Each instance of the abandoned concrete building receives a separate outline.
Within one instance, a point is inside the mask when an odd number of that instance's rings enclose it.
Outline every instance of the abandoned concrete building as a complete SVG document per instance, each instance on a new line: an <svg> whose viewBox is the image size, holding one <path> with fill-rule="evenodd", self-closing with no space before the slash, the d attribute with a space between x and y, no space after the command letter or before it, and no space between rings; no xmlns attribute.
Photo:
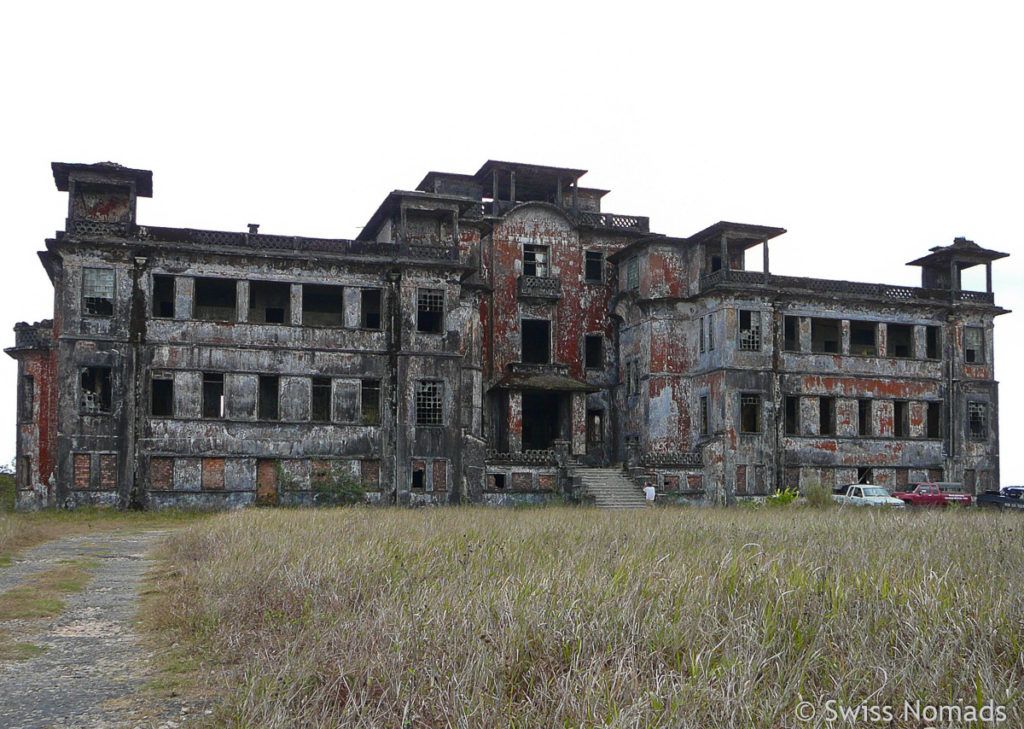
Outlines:
<svg viewBox="0 0 1024 729"><path fill-rule="evenodd" d="M343 473L361 480L370 499L388 503L530 503L587 491L594 473L615 474L614 487L637 493L644 483L673 499L725 504L785 487L870 481L893 488L919 480L959 481L972 490L998 485L998 399L993 367L993 318L1001 313L991 291L991 263L1005 256L960 238L910 263L921 268L921 288L769 274L769 242L785 232L782 228L720 222L686 238L651 233L647 217L602 212L603 190L579 186L585 170L488 161L475 174L428 173L415 189L390 192L355 240L233 232L144 226L136 222L136 198L152 196L152 172L112 164L52 164L57 189L69 193L66 224L38 255L54 289L53 319L16 326L11 356L18 360L17 475L19 505L227 506L259 502L303 503L322 480ZM962 290L961 271L982 264L988 274L986 291ZM746 259L762 259L761 270L745 270Z"/></svg>

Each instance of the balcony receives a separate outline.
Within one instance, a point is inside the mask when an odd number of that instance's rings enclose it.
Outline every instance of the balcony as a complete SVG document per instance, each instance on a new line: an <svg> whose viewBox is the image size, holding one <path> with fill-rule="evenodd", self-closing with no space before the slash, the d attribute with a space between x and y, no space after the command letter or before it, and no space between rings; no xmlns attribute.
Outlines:
<svg viewBox="0 0 1024 729"><path fill-rule="evenodd" d="M965 301L989 304L994 304L994 295L988 292L962 291L834 280L774 275L756 271L722 269L700 277L701 294L718 285L741 286L764 286L774 290L805 291L829 294L843 294L899 301L919 300L936 301Z"/></svg>
<svg viewBox="0 0 1024 729"><path fill-rule="evenodd" d="M527 298L547 300L559 300L562 295L560 278L548 277L520 276L518 279L517 294L519 298Z"/></svg>

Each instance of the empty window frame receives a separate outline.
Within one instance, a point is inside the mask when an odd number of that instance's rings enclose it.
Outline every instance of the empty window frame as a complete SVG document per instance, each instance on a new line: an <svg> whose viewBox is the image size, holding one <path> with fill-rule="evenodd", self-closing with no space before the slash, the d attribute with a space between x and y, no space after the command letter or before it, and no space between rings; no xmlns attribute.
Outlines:
<svg viewBox="0 0 1024 729"><path fill-rule="evenodd" d="M739 337L738 346L740 351L760 351L761 347L761 311L740 310L739 315Z"/></svg>
<svg viewBox="0 0 1024 729"><path fill-rule="evenodd" d="M24 375L19 379L18 408L18 420L22 422L32 422L34 419L34 376L30 375Z"/></svg>
<svg viewBox="0 0 1024 729"><path fill-rule="evenodd" d="M699 317L699 353L704 353L706 349L705 332L705 317Z"/></svg>
<svg viewBox="0 0 1024 729"><path fill-rule="evenodd" d="M105 414L111 412L112 402L112 369L108 367L81 367L80 372L80 384L81 388L80 409L84 414Z"/></svg>
<svg viewBox="0 0 1024 729"><path fill-rule="evenodd" d="M587 442L591 444L600 444L603 440L603 411L595 410L587 410Z"/></svg>
<svg viewBox="0 0 1024 729"><path fill-rule="evenodd" d="M930 325L925 327L925 336L926 340L925 353L926 358L931 359L940 359L940 327Z"/></svg>
<svg viewBox="0 0 1024 729"><path fill-rule="evenodd" d="M167 374L153 374L151 381L151 415L158 417L173 417L174 393L174 381L171 375Z"/></svg>
<svg viewBox="0 0 1024 729"><path fill-rule="evenodd" d="M376 425L380 423L380 380L376 379L367 379L361 381L361 420L364 425Z"/></svg>
<svg viewBox="0 0 1024 729"><path fill-rule="evenodd" d="M907 401L897 400L893 402L893 436L899 438L905 438L909 436L909 404Z"/></svg>
<svg viewBox="0 0 1024 729"><path fill-rule="evenodd" d="M835 435L835 398L831 397L819 397L819 435Z"/></svg>
<svg viewBox="0 0 1024 729"><path fill-rule="evenodd" d="M862 436L869 436L873 434L872 407L872 401L869 399L858 399L858 434Z"/></svg>
<svg viewBox="0 0 1024 729"><path fill-rule="evenodd" d="M344 314L344 287L336 285L325 285L303 284L302 289L302 322L304 326L341 327L345 325Z"/></svg>
<svg viewBox="0 0 1024 729"><path fill-rule="evenodd" d="M699 403L700 431L700 435L705 436L710 435L710 423L709 400L709 396L705 395L700 397Z"/></svg>
<svg viewBox="0 0 1024 729"><path fill-rule="evenodd" d="M373 288L369 289L362 289L360 293L360 325L361 329L376 330L381 329L382 315L382 293L380 289Z"/></svg>
<svg viewBox="0 0 1024 729"><path fill-rule="evenodd" d="M84 315L108 317L113 316L114 282L114 269L84 268L83 273L83 282L82 293L83 299L82 308Z"/></svg>
<svg viewBox="0 0 1024 729"><path fill-rule="evenodd" d="M417 328L418 332L439 333L443 332L444 308L444 291L440 289L417 289Z"/></svg>
<svg viewBox="0 0 1024 729"><path fill-rule="evenodd" d="M174 318L174 276L168 275L154 274L152 278L152 311L151 313L154 318Z"/></svg>
<svg viewBox="0 0 1024 729"><path fill-rule="evenodd" d="M714 323L713 314L709 313L706 317L707 323L707 347L708 351L712 351L715 349L714 328Z"/></svg>
<svg viewBox="0 0 1024 729"><path fill-rule="evenodd" d="M289 283L265 281L250 281L249 286L249 313L248 318L250 323L283 324L290 324L291 298L291 287Z"/></svg>
<svg viewBox="0 0 1024 729"><path fill-rule="evenodd" d="M799 396L786 396L784 406L785 410L784 417L784 432L788 435L799 435L800 431L800 400Z"/></svg>
<svg viewBox="0 0 1024 729"><path fill-rule="evenodd" d="M602 282L603 278L603 252L591 250L585 252L585 280L592 282Z"/></svg>
<svg viewBox="0 0 1024 729"><path fill-rule="evenodd" d="M839 354L841 350L841 334L840 319L811 318L811 349L812 353Z"/></svg>
<svg viewBox="0 0 1024 729"><path fill-rule="evenodd" d="M549 250L547 246L523 244L523 275L529 277L547 277L549 274Z"/></svg>
<svg viewBox="0 0 1024 729"><path fill-rule="evenodd" d="M237 286L235 280L229 279L200 277L194 280L194 291L193 318L199 320L229 322L236 321Z"/></svg>
<svg viewBox="0 0 1024 729"><path fill-rule="evenodd" d="M202 390L202 417L213 419L224 417L224 376L220 373L203 373Z"/></svg>
<svg viewBox="0 0 1024 729"><path fill-rule="evenodd" d="M877 324L874 322L854 321L850 321L850 354L854 355L873 356L877 355Z"/></svg>
<svg viewBox="0 0 1024 729"><path fill-rule="evenodd" d="M941 437L941 403L937 402L928 402L926 405L926 438L937 438Z"/></svg>
<svg viewBox="0 0 1024 729"><path fill-rule="evenodd" d="M793 316L784 316L783 321L783 350L788 351L796 352L800 351L799 324L799 317Z"/></svg>
<svg viewBox="0 0 1024 729"><path fill-rule="evenodd" d="M637 257L631 257L626 264L626 288L632 290L639 289L639 261Z"/></svg>
<svg viewBox="0 0 1024 729"><path fill-rule="evenodd" d="M426 477L425 465L417 463L414 463L412 469L412 479L411 488L414 490L421 491L425 489Z"/></svg>
<svg viewBox="0 0 1024 729"><path fill-rule="evenodd" d="M439 381L420 381L416 383L415 400L415 421L417 426L434 426L443 425L443 413L444 383Z"/></svg>
<svg viewBox="0 0 1024 729"><path fill-rule="evenodd" d="M522 362L536 364L546 364L550 362L550 322L545 320L522 319L521 324L521 350Z"/></svg>
<svg viewBox="0 0 1024 729"><path fill-rule="evenodd" d="M988 439L988 405L986 402L974 401L967 402L968 426L968 436L970 440L979 441L984 441Z"/></svg>
<svg viewBox="0 0 1024 729"><path fill-rule="evenodd" d="M589 369L599 369L603 367L604 353L603 348L604 337L600 334L587 334L585 337L585 367Z"/></svg>
<svg viewBox="0 0 1024 729"><path fill-rule="evenodd" d="M913 326L906 324L891 324L887 324L886 351L887 357L904 358L909 358L914 356L913 342Z"/></svg>
<svg viewBox="0 0 1024 729"><path fill-rule="evenodd" d="M744 393L740 395L740 429L742 433L757 433L761 432L761 395L754 393Z"/></svg>
<svg viewBox="0 0 1024 729"><path fill-rule="evenodd" d="M259 420L279 420L279 403L280 381L278 375L260 375L258 379L258 404L257 411Z"/></svg>
<svg viewBox="0 0 1024 729"><path fill-rule="evenodd" d="M327 377L313 377L311 383L311 400L310 417L312 422L330 422L331 418L332 388L331 379Z"/></svg>
<svg viewBox="0 0 1024 729"><path fill-rule="evenodd" d="M871 483L873 474L871 467L858 467L857 472L857 483L864 484Z"/></svg>
<svg viewBox="0 0 1024 729"><path fill-rule="evenodd" d="M966 363L977 364L985 362L984 343L984 329L980 327L964 327L964 360Z"/></svg>

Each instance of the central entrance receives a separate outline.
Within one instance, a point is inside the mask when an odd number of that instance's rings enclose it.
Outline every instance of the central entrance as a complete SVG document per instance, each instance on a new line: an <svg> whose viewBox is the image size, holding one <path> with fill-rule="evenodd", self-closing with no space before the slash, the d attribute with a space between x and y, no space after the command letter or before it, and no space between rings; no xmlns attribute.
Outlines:
<svg viewBox="0 0 1024 729"><path fill-rule="evenodd" d="M522 395L522 446L524 450L547 450L553 448L553 441L561 439L569 440L569 416L568 397L566 393L547 391L524 391Z"/></svg>

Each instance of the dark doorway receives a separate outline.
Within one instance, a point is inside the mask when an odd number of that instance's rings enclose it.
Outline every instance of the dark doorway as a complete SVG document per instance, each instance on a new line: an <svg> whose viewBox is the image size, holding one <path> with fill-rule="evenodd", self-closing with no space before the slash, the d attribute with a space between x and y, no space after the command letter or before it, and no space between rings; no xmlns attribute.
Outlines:
<svg viewBox="0 0 1024 729"><path fill-rule="evenodd" d="M524 392L522 397L523 409L522 420L523 450L544 450L552 448L553 441L561 437L566 419L565 394L551 392L538 391L534 392Z"/></svg>
<svg viewBox="0 0 1024 729"><path fill-rule="evenodd" d="M523 319L521 323L522 329L522 359L523 363L544 364L550 363L550 322L546 320L535 320Z"/></svg>

